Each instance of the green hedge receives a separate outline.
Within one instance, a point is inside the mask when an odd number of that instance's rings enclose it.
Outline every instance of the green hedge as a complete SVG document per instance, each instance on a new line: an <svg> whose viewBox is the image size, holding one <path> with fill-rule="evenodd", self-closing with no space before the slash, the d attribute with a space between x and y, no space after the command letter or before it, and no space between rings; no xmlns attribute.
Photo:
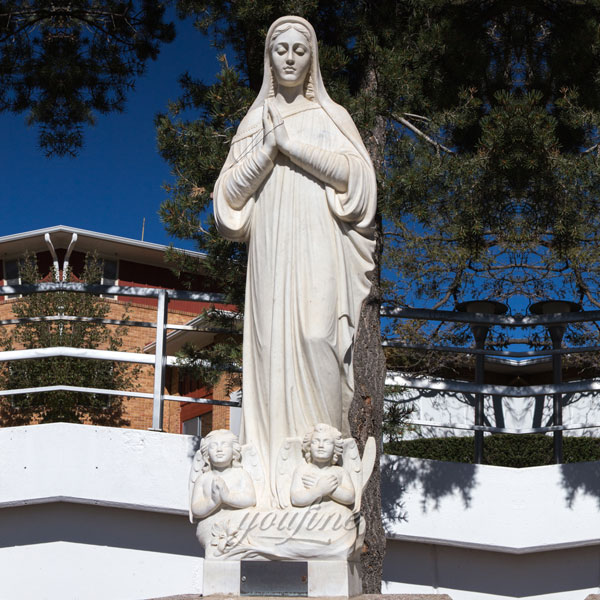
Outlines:
<svg viewBox="0 0 600 600"><path fill-rule="evenodd" d="M497 434L484 437L484 464L520 468L553 464L553 437L539 434L521 435ZM455 462L473 463L474 442L472 437L447 437L407 440L385 444L385 452L390 454ZM565 437L563 439L564 463L600 461L600 439L585 437Z"/></svg>

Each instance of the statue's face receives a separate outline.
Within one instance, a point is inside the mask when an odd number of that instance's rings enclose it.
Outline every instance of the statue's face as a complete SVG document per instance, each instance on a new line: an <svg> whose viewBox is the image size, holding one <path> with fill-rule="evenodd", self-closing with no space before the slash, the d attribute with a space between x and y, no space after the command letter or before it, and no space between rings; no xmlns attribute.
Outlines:
<svg viewBox="0 0 600 600"><path fill-rule="evenodd" d="M312 436L310 448L312 461L315 463L330 463L333 457L335 444L335 440L328 431L315 431Z"/></svg>
<svg viewBox="0 0 600 600"><path fill-rule="evenodd" d="M282 33L276 38L271 51L271 62L274 75L278 84L285 87L293 87L303 83L309 70L311 61L309 44L305 36L294 28L291 28Z"/></svg>
<svg viewBox="0 0 600 600"><path fill-rule="evenodd" d="M231 465L233 458L233 444L231 440L226 438L216 438L208 443L208 454L211 465L218 467L225 467Z"/></svg>

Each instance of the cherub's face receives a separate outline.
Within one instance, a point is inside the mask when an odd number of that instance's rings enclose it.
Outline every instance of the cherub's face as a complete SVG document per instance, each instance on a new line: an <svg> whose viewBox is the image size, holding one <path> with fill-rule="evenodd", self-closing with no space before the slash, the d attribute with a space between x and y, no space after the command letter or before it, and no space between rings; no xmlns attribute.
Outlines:
<svg viewBox="0 0 600 600"><path fill-rule="evenodd" d="M271 61L273 72L278 84L285 87L293 87L304 82L310 66L310 50L308 42L304 35L292 27L279 35L276 39L271 50Z"/></svg>
<svg viewBox="0 0 600 600"><path fill-rule="evenodd" d="M233 458L233 445L232 440L220 438L222 439L217 438L210 441L208 445L208 454L211 465L217 467L226 467L231 465Z"/></svg>
<svg viewBox="0 0 600 600"><path fill-rule="evenodd" d="M315 431L312 436L310 447L312 462L319 464L327 463L327 464L331 463L333 457L335 445L335 440L328 431Z"/></svg>

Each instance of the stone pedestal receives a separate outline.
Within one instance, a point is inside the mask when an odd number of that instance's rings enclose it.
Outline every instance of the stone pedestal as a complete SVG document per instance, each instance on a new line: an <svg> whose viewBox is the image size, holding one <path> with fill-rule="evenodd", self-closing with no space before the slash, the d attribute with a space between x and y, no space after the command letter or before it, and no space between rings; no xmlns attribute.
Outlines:
<svg viewBox="0 0 600 600"><path fill-rule="evenodd" d="M308 561L308 597L333 596L339 596L350 597L362 594L362 586L359 567L359 563L355 562L341 561Z"/></svg>
<svg viewBox="0 0 600 600"><path fill-rule="evenodd" d="M340 561L324 561L312 560L308 562L308 597L352 597L362 594L362 587L358 562ZM218 595L240 596L241 561L231 560L214 560L204 559L203 596ZM275 593L274 588L271 593Z"/></svg>
<svg viewBox="0 0 600 600"><path fill-rule="evenodd" d="M227 595L240 596L240 561L226 560L211 560L205 559L203 571L203 590L202 594L204 597L212 595Z"/></svg>
<svg viewBox="0 0 600 600"><path fill-rule="evenodd" d="M452 598L446 594L370 594L357 596L354 600L452 600ZM149 599L150 600L224 600L224 595L214 595L210 597L200 596L193 594L189 595L181 595L157 598ZM254 597L253 600L297 600L297 597L287 597L283 596L273 597L263 596L265 597ZM227 600L243 600L248 598L248 596L240 597L227 596ZM590 595L584 600L600 600L600 595Z"/></svg>

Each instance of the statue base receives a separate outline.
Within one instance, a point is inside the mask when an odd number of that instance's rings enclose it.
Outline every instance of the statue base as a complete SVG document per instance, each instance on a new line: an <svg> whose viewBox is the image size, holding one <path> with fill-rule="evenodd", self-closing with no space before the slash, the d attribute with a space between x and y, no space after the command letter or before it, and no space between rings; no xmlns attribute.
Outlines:
<svg viewBox="0 0 600 600"><path fill-rule="evenodd" d="M277 579L270 578L267 573L274 569L263 569L263 576L254 582L246 580L242 582L243 563L264 563L269 561L210 560L205 558L204 563L203 586L203 596L216 595L231 595L238 596L242 593L255 596L279 596L289 594L296 596L319 597L350 597L362 595L362 586L358 562L339 560L311 560L301 563L307 567L306 581L302 591L295 589L291 591L285 577ZM279 563L281 575L284 575L283 563ZM244 586L251 586L251 591L243 590ZM295 563L289 562L290 566Z"/></svg>
<svg viewBox="0 0 600 600"><path fill-rule="evenodd" d="M330 502L303 508L275 509L261 509L223 510L200 521L197 527L197 538L205 549L205 557L210 560L238 560L305 561L318 560L355 562L360 552L364 538L365 522L360 513L354 513L346 507Z"/></svg>
<svg viewBox="0 0 600 600"><path fill-rule="evenodd" d="M376 452L373 438L368 439L362 460L352 437L342 441L340 433L328 425L317 424L310 435L321 436L311 445L314 463L303 458L301 438L290 438L283 444L277 460L276 493L266 494L263 473L257 453L251 444L237 447L239 464L233 466L233 460L221 467L216 463L224 456L223 462L230 460L222 449L219 455L216 449L230 446L233 457L234 444L229 431L215 430L204 439L195 457L190 478L191 516L204 515L197 525L196 536L205 550L203 595L350 597L362 594L359 560L365 533L365 521L360 511L360 500L364 486L372 471ZM206 462L203 452L214 452L213 464ZM251 506L234 508L231 501Z"/></svg>

